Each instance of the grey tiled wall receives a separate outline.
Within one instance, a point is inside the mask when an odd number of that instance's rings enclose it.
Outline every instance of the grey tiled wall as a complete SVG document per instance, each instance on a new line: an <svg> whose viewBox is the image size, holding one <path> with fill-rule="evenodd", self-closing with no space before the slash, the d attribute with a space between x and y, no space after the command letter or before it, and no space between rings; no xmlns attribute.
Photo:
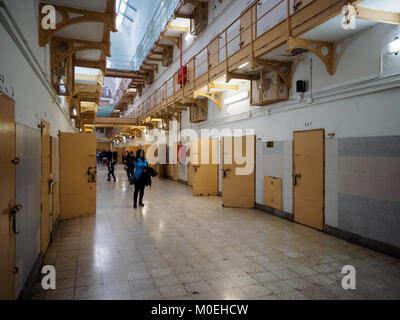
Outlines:
<svg viewBox="0 0 400 320"><path fill-rule="evenodd" d="M383 136L379 137L369 137L347 138L338 139L337 144L338 155L337 160L338 173L337 178L337 228L345 230L375 240L400 247L400 136Z"/></svg>

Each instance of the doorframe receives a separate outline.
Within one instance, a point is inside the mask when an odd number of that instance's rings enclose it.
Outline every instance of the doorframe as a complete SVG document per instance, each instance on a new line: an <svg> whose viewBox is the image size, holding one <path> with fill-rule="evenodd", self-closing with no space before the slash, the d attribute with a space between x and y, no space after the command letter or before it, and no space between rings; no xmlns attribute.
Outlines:
<svg viewBox="0 0 400 320"><path fill-rule="evenodd" d="M49 241L45 249L44 247L45 245L44 240L44 236L47 231L43 228L45 223L46 215L43 201L47 193L48 202L49 206L48 211L50 208L50 194L48 194L48 189L43 191L43 183L44 185L43 178L44 173L43 158L43 131L44 127L48 126L49 134L49 160L48 158L50 169L49 176L50 178L52 173L51 170L52 163L51 155L52 157L51 150L51 141L50 126L50 122L42 118L40 123L41 137L41 246L41 251L43 255L47 252L48 247L50 246L51 240L51 229L52 227L50 221L48 222L50 227L49 234L48 233ZM46 185L48 188L49 181L47 181ZM49 210L49 217L50 219L51 214Z"/></svg>
<svg viewBox="0 0 400 320"><path fill-rule="evenodd" d="M293 183L293 175L295 172L295 163L294 159L295 155L294 153L295 139L295 134L298 133L313 132L322 131L323 135L323 142L322 146L323 150L323 197L322 204L323 202L322 213L322 230L320 230L310 226L305 225L315 230L322 231L322 233L325 229L325 176L326 172L325 163L326 152L325 141L325 130L326 129L322 128L321 129L317 129L301 130L293 131L292 150L292 195L293 221L299 224L302 224L298 222L297 222L295 218L295 187Z"/></svg>

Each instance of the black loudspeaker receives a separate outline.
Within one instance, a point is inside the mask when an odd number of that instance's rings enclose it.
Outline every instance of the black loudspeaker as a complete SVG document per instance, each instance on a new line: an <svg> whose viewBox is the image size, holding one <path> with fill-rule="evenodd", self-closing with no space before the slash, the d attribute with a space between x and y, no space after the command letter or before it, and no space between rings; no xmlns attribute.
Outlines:
<svg viewBox="0 0 400 320"><path fill-rule="evenodd" d="M306 92L306 81L302 80L298 80L296 83L297 93L302 93Z"/></svg>

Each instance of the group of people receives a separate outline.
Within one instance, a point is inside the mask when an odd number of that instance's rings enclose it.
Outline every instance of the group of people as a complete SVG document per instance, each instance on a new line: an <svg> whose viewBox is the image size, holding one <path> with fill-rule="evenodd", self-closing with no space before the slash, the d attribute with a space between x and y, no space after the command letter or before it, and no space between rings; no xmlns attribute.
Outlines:
<svg viewBox="0 0 400 320"><path fill-rule="evenodd" d="M127 153L122 155L122 161L125 167L125 171L127 172L128 179L135 187L133 199L134 201L134 208L137 209L137 201L139 196L139 206L144 207L143 200L145 187L151 185L151 176L155 176L154 170L148 167L147 161L145 157L145 152L139 144L139 148L135 156L132 151L127 151ZM113 178L116 182L115 174L114 172L118 157L118 154L115 150L114 152L108 151L97 151L97 159L99 164L108 165L108 177L107 181L111 181L111 175Z"/></svg>
<svg viewBox="0 0 400 320"><path fill-rule="evenodd" d="M112 152L111 150L105 151L103 151L97 150L97 160L98 164L103 164L104 166L108 164L109 162L114 161L116 162L118 158L118 154L117 151Z"/></svg>
<svg viewBox="0 0 400 320"><path fill-rule="evenodd" d="M108 177L107 181L111 181L111 175L113 178L116 182L116 178L114 172L118 157L118 153L116 151L112 152L111 150L105 151L101 151L97 150L97 160L98 164L103 164L103 166L107 165L108 169Z"/></svg>

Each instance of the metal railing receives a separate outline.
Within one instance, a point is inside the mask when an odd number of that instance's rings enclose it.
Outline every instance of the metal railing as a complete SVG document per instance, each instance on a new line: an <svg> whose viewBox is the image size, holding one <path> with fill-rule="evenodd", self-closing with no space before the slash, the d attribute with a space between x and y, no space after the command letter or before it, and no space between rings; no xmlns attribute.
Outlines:
<svg viewBox="0 0 400 320"><path fill-rule="evenodd" d="M130 115L134 112L140 117L146 116L154 108L171 104L171 96L175 99L175 95L183 89L191 93L200 86L208 86L210 78L215 76L209 72L218 68L224 62L224 71L227 72L231 66L228 60L244 48L250 48L250 52L254 57L254 41L268 32L275 27L282 23L286 23L285 32L290 36L291 25L290 21L292 15L296 14L299 10L318 0L259 0L252 3L243 13L218 35L204 48L187 62L188 70L188 81L182 89L178 84L177 79L177 72L140 105L131 112ZM161 98L153 99L159 90ZM247 56L234 63L234 64L249 58ZM154 101L150 105L149 101Z"/></svg>

